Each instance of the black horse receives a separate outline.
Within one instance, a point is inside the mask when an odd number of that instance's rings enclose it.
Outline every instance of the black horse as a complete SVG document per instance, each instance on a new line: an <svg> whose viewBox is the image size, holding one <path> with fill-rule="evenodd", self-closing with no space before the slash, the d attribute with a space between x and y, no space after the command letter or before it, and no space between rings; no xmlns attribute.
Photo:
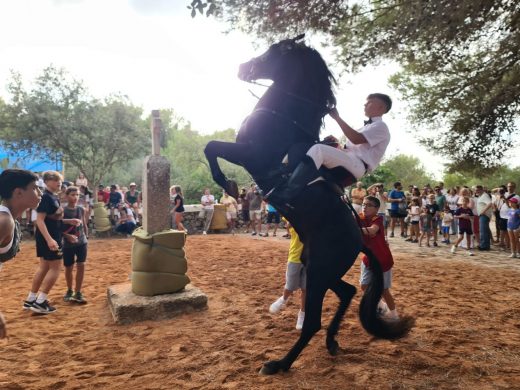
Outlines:
<svg viewBox="0 0 520 390"><path fill-rule="evenodd" d="M218 157L242 166L250 173L264 194L284 182L311 146L318 141L323 118L336 103L333 91L334 78L318 52L304 44L301 35L293 39L284 40L271 46L264 54L240 65L238 78L247 81L267 79L274 81L241 126L235 143L212 141L206 146L205 151L214 180L230 194L237 196L236 184L226 179L217 162ZM288 370L315 333L320 330L323 300L327 290L331 289L340 298L339 306L327 330L326 346L330 354L335 355L339 348L335 338L342 318L356 292L356 288L342 280L362 249L369 257L374 276L361 301L359 313L362 326L372 335L383 338L397 338L403 336L412 327L409 319L391 323L379 319L376 308L383 290L383 277L379 262L368 250L363 249L361 233L352 213L343 200L336 181L350 177L346 171L342 178L323 170L324 177L331 180L321 180L307 186L292 203L293 208L288 209L276 204L294 227L304 245L302 259L307 269L307 295L305 309L306 316L301 334L296 343L284 358L265 363L260 372L266 375ZM288 155L288 163L281 163Z"/></svg>

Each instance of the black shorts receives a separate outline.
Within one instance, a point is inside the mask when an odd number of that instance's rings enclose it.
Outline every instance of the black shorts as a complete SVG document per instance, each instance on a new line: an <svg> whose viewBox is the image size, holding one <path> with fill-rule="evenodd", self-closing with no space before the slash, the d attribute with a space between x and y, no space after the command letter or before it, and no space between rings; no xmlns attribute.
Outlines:
<svg viewBox="0 0 520 390"><path fill-rule="evenodd" d="M247 209L242 209L241 211L242 217L244 222L248 222L250 221L249 210Z"/></svg>
<svg viewBox="0 0 520 390"><path fill-rule="evenodd" d="M503 218L499 218L498 222L499 230L503 231L507 231L507 222L508 220Z"/></svg>
<svg viewBox="0 0 520 390"><path fill-rule="evenodd" d="M390 216L392 218L405 218L407 215L407 213L404 213L404 214L397 210L389 210Z"/></svg>
<svg viewBox="0 0 520 390"><path fill-rule="evenodd" d="M459 235L463 235L465 233L468 235L472 235L473 233L472 229L470 228L461 228L459 225Z"/></svg>
<svg viewBox="0 0 520 390"><path fill-rule="evenodd" d="M268 212L267 217L267 223L273 223L273 219L274 221L274 223L279 224L280 222L280 214L277 212Z"/></svg>
<svg viewBox="0 0 520 390"><path fill-rule="evenodd" d="M86 261L87 253L87 244L77 246L69 247L63 247L63 263L65 267L73 266L75 262L78 263L83 263Z"/></svg>
<svg viewBox="0 0 520 390"><path fill-rule="evenodd" d="M51 251L48 246L46 241L42 234L37 230L35 235L36 247L36 253L37 257L41 257L45 260L61 260L63 256L62 251L62 239L57 237L52 238L58 243L59 247L58 251Z"/></svg>

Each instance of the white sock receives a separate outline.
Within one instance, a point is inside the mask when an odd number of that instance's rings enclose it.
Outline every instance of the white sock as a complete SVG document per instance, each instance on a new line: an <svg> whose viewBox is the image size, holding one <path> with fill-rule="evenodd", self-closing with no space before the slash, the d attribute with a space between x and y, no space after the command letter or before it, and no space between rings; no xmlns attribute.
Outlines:
<svg viewBox="0 0 520 390"><path fill-rule="evenodd" d="M40 292L36 300L36 303L40 304L47 300L48 295L46 293Z"/></svg>
<svg viewBox="0 0 520 390"><path fill-rule="evenodd" d="M37 296L37 293L30 292L27 297L27 301L31 302L35 300L36 300Z"/></svg>

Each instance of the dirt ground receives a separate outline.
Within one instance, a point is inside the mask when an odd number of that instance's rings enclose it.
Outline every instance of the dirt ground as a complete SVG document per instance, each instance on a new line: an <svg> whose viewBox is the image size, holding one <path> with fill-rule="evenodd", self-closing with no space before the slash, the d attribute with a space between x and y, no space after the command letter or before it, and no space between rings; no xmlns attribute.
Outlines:
<svg viewBox="0 0 520 390"><path fill-rule="evenodd" d="M289 372L271 377L257 375L265 360L281 357L297 339L298 331L294 329L298 307L296 298L278 316L268 314L268 306L282 293L288 241L281 238L254 238L244 235L188 236L189 275L193 283L209 296L209 310L166 320L122 326L114 325L107 305L106 290L109 285L128 281L131 239L97 239L90 242L84 292L90 303L83 306L62 302L65 284L63 274L49 296L57 308L57 313L46 316L35 315L21 309L37 265L34 244L26 241L16 259L7 263L0 273L0 307L8 322L9 340L0 342L0 389L363 389L520 389L520 259L510 259L502 252L479 253L471 259L463 253L451 255L447 248L419 248L396 237L390 240L395 259L393 292L400 312L416 317L416 326L407 337L395 341L375 340L362 329L357 317L359 292L347 314L337 337L343 351L334 358L327 354L323 329L317 334ZM326 296L322 324L326 327L334 312L338 299L331 293ZM356 286L360 267L358 262L344 278Z"/></svg>

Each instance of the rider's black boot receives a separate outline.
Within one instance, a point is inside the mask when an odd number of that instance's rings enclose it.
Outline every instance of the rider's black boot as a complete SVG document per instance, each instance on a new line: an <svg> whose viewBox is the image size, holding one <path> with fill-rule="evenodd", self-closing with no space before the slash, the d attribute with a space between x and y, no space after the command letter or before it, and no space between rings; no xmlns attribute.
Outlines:
<svg viewBox="0 0 520 390"><path fill-rule="evenodd" d="M291 203L298 194L303 190L304 190L308 183L316 179L321 175L311 157L305 156L298 166L296 168L287 182L279 186L272 189L266 196L267 201L280 211L282 214L286 213L292 209Z"/></svg>

